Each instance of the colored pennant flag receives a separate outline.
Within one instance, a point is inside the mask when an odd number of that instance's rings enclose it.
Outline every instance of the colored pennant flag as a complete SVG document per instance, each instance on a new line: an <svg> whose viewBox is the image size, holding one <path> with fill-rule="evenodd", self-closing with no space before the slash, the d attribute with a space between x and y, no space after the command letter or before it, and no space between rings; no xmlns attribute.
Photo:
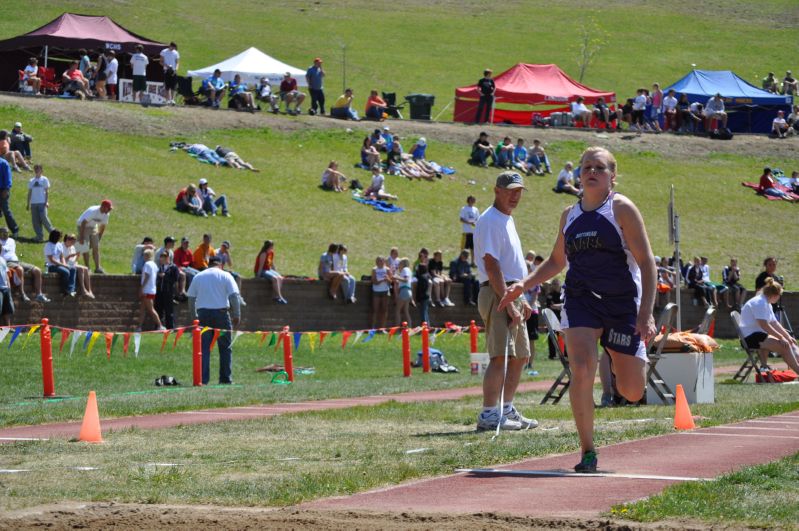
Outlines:
<svg viewBox="0 0 799 531"><path fill-rule="evenodd" d="M62 352L63 350L64 345L66 341L69 337L71 335L72 331L68 329L62 329L62 331L60 343L59 352ZM2 341L1 337L0 339L0 343ZM0 332L0 335L2 335L2 332Z"/></svg>
<svg viewBox="0 0 799 531"><path fill-rule="evenodd" d="M141 333L134 333L133 335L134 347L134 357L138 357L140 347L141 339Z"/></svg>
<svg viewBox="0 0 799 531"><path fill-rule="evenodd" d="M91 338L88 344L88 346L86 354L88 356L91 352L97 340L100 336L102 332L92 332L90 338ZM87 336L88 338L88 333Z"/></svg>
<svg viewBox="0 0 799 531"><path fill-rule="evenodd" d="M328 334L328 332L322 331L320 331L319 334L319 347L321 348L322 345L325 338Z"/></svg>
<svg viewBox="0 0 799 531"><path fill-rule="evenodd" d="M307 334L308 338L308 342L311 353L314 353L315 349L315 339L317 335L317 333L313 332L308 332Z"/></svg>
<svg viewBox="0 0 799 531"><path fill-rule="evenodd" d="M26 346L31 336L32 335L42 326L40 325L33 325L29 330L26 335L25 344L24 342L23 348Z"/></svg>
<svg viewBox="0 0 799 531"><path fill-rule="evenodd" d="M334 331L331 333L331 337L334 337L338 335L339 333L338 331Z"/></svg>
<svg viewBox="0 0 799 531"><path fill-rule="evenodd" d="M123 338L123 352L125 356L127 356L131 335L129 332L128 333L124 333Z"/></svg>
<svg viewBox="0 0 799 531"><path fill-rule="evenodd" d="M87 331L86 334L84 343L82 349L86 350L91 339L93 335L93 331Z"/></svg>
<svg viewBox="0 0 799 531"><path fill-rule="evenodd" d="M355 339L353 343L356 344L357 344L363 334L363 331L357 331L356 334Z"/></svg>
<svg viewBox="0 0 799 531"><path fill-rule="evenodd" d="M294 342L294 350L297 351L302 337L302 332L294 332L293 336Z"/></svg>
<svg viewBox="0 0 799 531"><path fill-rule="evenodd" d="M277 334L274 332L272 332L270 338L270 342L269 340L268 346L272 346L276 344L277 342Z"/></svg>
<svg viewBox="0 0 799 531"><path fill-rule="evenodd" d="M400 328L395 326L390 328L388 334L388 340L391 340L397 332L399 329Z"/></svg>
<svg viewBox="0 0 799 531"><path fill-rule="evenodd" d="M259 332L260 336L259 346L261 346L264 342L266 339L268 333L266 332Z"/></svg>
<svg viewBox="0 0 799 531"><path fill-rule="evenodd" d="M111 333L112 332L108 332L104 334L105 338L106 350L107 359L110 360L112 350L115 337L115 334Z"/></svg>
<svg viewBox="0 0 799 531"><path fill-rule="evenodd" d="M231 342L231 347L242 334L244 334L244 332L242 331L235 331L233 335L233 338Z"/></svg>
<svg viewBox="0 0 799 531"><path fill-rule="evenodd" d="M205 326L201 329L200 333L201 335L205 333L206 331L210 330L210 327Z"/></svg>
<svg viewBox="0 0 799 531"><path fill-rule="evenodd" d="M119 335L114 333L112 333L113 337L112 340L111 351L114 348L119 338Z"/></svg>
<svg viewBox="0 0 799 531"><path fill-rule="evenodd" d="M275 352L277 351L281 344L284 340L288 340L287 338L287 334L284 332L280 332L277 338L277 340L274 348Z"/></svg>
<svg viewBox="0 0 799 531"><path fill-rule="evenodd" d="M179 339L180 339L185 332L186 328L180 328L176 330L176 332L173 344L173 350L175 349Z"/></svg>
<svg viewBox="0 0 799 531"><path fill-rule="evenodd" d="M69 352L70 356L73 354L74 349L77 342L84 333L85 332L76 330L73 334Z"/></svg>
<svg viewBox="0 0 799 531"><path fill-rule="evenodd" d="M362 343L366 343L372 340L374 337L376 333L376 330L369 330L367 337L362 341Z"/></svg>
<svg viewBox="0 0 799 531"><path fill-rule="evenodd" d="M349 331L343 331L342 334L342 348L343 350L346 346L349 339L353 332Z"/></svg>
<svg viewBox="0 0 799 531"><path fill-rule="evenodd" d="M9 350L17 338L24 329L23 325L18 327L16 327L8 345Z"/></svg>
<svg viewBox="0 0 799 531"><path fill-rule="evenodd" d="M163 352L169 336L171 332L170 330L167 330L163 332L163 337L160 352Z"/></svg>
<svg viewBox="0 0 799 531"><path fill-rule="evenodd" d="M218 329L214 329L213 332L213 336L209 349L212 351L220 335L220 330Z"/></svg>
<svg viewBox="0 0 799 531"><path fill-rule="evenodd" d="M421 331L421 327L418 327L418 326L409 330L409 337L413 336L417 334Z"/></svg>
<svg viewBox="0 0 799 531"><path fill-rule="evenodd" d="M9 328L3 327L5 328L0 329L0 343L2 343L2 342L5 338L11 331L11 329Z"/></svg>

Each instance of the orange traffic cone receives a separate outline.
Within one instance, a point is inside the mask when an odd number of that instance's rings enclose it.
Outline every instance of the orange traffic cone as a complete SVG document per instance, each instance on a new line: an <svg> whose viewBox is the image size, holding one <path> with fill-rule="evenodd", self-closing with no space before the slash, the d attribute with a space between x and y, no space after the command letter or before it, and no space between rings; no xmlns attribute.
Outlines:
<svg viewBox="0 0 799 531"><path fill-rule="evenodd" d="M94 443L103 443L101 432L98 408L95 391L90 391L80 432L78 437L79 441Z"/></svg>
<svg viewBox="0 0 799 531"><path fill-rule="evenodd" d="M683 388L681 384L677 384L676 389L675 414L674 419L674 428L678 430L691 430L696 428Z"/></svg>

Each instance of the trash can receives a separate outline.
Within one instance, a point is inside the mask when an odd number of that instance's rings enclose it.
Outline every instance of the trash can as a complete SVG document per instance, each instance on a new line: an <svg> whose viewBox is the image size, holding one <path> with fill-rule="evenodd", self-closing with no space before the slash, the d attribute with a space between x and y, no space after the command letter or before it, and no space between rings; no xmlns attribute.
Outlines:
<svg viewBox="0 0 799 531"><path fill-rule="evenodd" d="M405 96L405 100L410 104L410 119L427 120L431 120L431 109L434 103L435 95L425 94L412 94Z"/></svg>

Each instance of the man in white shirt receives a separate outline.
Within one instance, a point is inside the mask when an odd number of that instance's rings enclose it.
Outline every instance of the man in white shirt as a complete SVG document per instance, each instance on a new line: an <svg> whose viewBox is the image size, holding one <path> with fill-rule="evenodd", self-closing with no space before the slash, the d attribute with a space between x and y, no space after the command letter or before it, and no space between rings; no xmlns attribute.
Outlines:
<svg viewBox="0 0 799 531"><path fill-rule="evenodd" d="M571 112L574 120L582 122L584 127L588 127L592 114L591 112L584 103L584 99L582 97L578 97L576 101L571 103Z"/></svg>
<svg viewBox="0 0 799 531"><path fill-rule="evenodd" d="M240 319L240 300L238 287L232 275L222 269L222 262L219 257L213 256L209 258L209 267L195 276L188 290L190 316L199 318L199 326L212 328L202 335L202 384L207 386L210 376L210 347L214 334L214 330L220 330L217 342L220 357L219 384L232 384L232 360L231 337L233 328L238 326Z"/></svg>
<svg viewBox="0 0 799 531"><path fill-rule="evenodd" d="M36 292L35 301L44 303L51 301L45 296L42 291L42 274L40 269L32 264L20 261L16 253L16 241L9 236L9 230L5 227L0 227L0 254L7 264L7 268L14 272L15 284L18 279L22 301L27 302L31 299L25 294L24 281L24 274L29 271L33 279L34 287Z"/></svg>
<svg viewBox="0 0 799 531"><path fill-rule="evenodd" d="M106 88L109 99L117 99L118 67L118 61L115 52L112 50L108 50L106 54L108 58L107 66L105 71L106 75Z"/></svg>
<svg viewBox="0 0 799 531"><path fill-rule="evenodd" d="M174 91L177 86L177 74L179 66L180 55L177 49L177 44L174 42L170 42L169 47L164 49L160 53L160 60L164 70L164 81L165 95L168 104L175 105L174 98Z"/></svg>
<svg viewBox="0 0 799 531"><path fill-rule="evenodd" d="M95 267L95 273L100 274L105 273L101 266L100 257L100 241L104 233L108 223L110 213L113 208L113 204L110 200L106 199L99 205L92 206L85 210L79 218L77 222L77 230L78 242L76 246L76 252L81 253L83 256L85 266L89 268L89 251L91 248Z"/></svg>
<svg viewBox="0 0 799 531"><path fill-rule="evenodd" d="M467 204L460 209L460 221L462 224L461 250L468 249L471 251L471 265L475 267L474 250L474 241L473 239L474 229L480 214L479 210L475 206L476 198L470 194L466 199Z"/></svg>
<svg viewBox="0 0 799 531"><path fill-rule="evenodd" d="M158 331L167 330L162 324L158 314L154 308L154 303L156 296L156 282L158 274L158 265L153 261L154 253L152 245L148 248L144 249L142 255L144 263L141 269L141 280L139 294L140 302L139 323L136 331L140 333L148 315L156 324Z"/></svg>
<svg viewBox="0 0 799 531"><path fill-rule="evenodd" d="M777 112L777 117L773 120L772 125L772 136L779 138L786 138L787 133L789 128L787 122L784 117L784 111L781 110Z"/></svg>
<svg viewBox="0 0 799 531"><path fill-rule="evenodd" d="M676 97L676 93L674 89L671 89L663 100L664 120L665 130L669 130L676 131L678 127L677 118L677 109L678 101Z"/></svg>
<svg viewBox="0 0 799 531"><path fill-rule="evenodd" d="M136 51L131 57L130 61L132 69L132 79L133 101L135 102L141 99L141 97L146 90L146 70L149 60L143 52L143 45L136 45L135 49Z"/></svg>
<svg viewBox="0 0 799 531"><path fill-rule="evenodd" d="M500 174L496 180L494 204L479 217L474 232L475 251L480 284L478 300L478 310L485 324L487 347L490 361L483 380L483 410L478 416L477 431L500 429L517 430L534 428L538 425L537 421L522 416L513 405L513 400L520 376L530 357L531 353L525 323L532 313L532 309L523 296L507 306L506 310L497 311L498 304L504 295L506 286L527 275L527 267L519 237L511 213L518 205L525 189L523 179L518 173L508 171ZM499 401L503 402L502 410L497 406Z"/></svg>
<svg viewBox="0 0 799 531"><path fill-rule="evenodd" d="M708 122L713 119L721 120L722 128L727 128L727 122L728 116L725 110L724 102L719 92L717 93L707 101L703 113Z"/></svg>

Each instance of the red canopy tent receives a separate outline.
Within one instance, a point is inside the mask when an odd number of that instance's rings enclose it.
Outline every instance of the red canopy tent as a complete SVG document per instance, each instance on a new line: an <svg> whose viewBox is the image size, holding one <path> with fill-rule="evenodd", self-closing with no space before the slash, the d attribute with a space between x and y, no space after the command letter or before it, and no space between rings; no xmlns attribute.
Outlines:
<svg viewBox="0 0 799 531"><path fill-rule="evenodd" d="M30 56L39 58L41 67L50 60L70 60L77 59L77 51L85 47L92 55L99 48L114 50L120 63L120 76L127 74L121 67L128 62L125 54L132 54L136 45L141 44L144 48L144 52L148 57L157 58L166 44L150 40L127 30L108 17L64 13L56 19L28 33L0 42L0 90L12 90L16 86L17 70L24 68ZM149 79L162 79L162 69L151 60L147 75ZM64 62L56 69L58 77L68 65Z"/></svg>
<svg viewBox="0 0 799 531"><path fill-rule="evenodd" d="M519 63L495 77L496 90L492 123L511 123L530 126L533 113L540 113L545 116L553 112L570 110L570 103L582 96L588 106L595 103L599 97L603 97L608 105L615 104L616 98L615 92L596 91L573 80L556 65L552 64L540 65ZM454 116L455 122L474 122L480 94L476 85L456 89ZM510 104L517 108L501 108Z"/></svg>

